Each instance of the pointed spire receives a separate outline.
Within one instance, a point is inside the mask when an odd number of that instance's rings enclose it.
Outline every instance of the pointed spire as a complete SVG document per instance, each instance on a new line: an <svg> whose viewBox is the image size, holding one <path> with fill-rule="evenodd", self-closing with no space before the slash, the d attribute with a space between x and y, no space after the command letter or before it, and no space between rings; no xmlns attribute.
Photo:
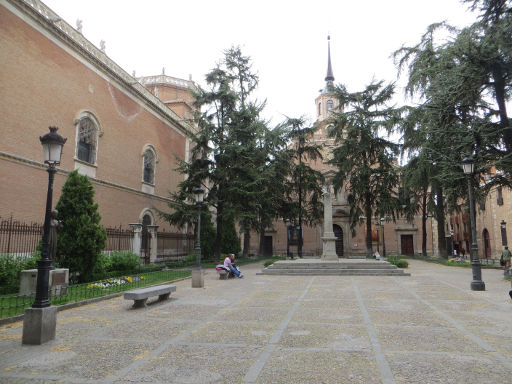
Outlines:
<svg viewBox="0 0 512 384"><path fill-rule="evenodd" d="M327 75L325 79L325 81L330 82L334 81L334 79L335 79L333 75L331 63L330 46L330 35L328 35L328 64Z"/></svg>

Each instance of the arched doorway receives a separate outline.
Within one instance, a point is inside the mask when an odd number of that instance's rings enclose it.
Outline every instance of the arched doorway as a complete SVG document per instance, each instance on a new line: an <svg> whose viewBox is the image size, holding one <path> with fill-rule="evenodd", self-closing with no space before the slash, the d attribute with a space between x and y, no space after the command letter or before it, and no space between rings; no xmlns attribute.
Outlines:
<svg viewBox="0 0 512 384"><path fill-rule="evenodd" d="M488 231L486 228L483 230L483 234L484 248L484 258L488 259L492 256L491 255L490 236Z"/></svg>
<svg viewBox="0 0 512 384"><path fill-rule="evenodd" d="M339 258L344 256L343 237L343 231L341 227L339 225L333 224L333 231L336 238L335 246L336 252L336 254Z"/></svg>
<svg viewBox="0 0 512 384"><path fill-rule="evenodd" d="M145 213L142 219L142 227L141 250L141 255L143 258L145 264L149 264L150 260L151 248L150 243L151 245L150 237L148 229L148 225L152 225L152 219L151 214Z"/></svg>

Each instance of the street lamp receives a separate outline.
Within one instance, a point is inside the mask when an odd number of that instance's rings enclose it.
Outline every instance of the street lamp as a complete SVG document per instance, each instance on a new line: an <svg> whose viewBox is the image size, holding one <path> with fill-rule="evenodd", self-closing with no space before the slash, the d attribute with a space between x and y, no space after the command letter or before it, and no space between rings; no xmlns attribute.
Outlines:
<svg viewBox="0 0 512 384"><path fill-rule="evenodd" d="M204 281L201 268L201 255L200 238L201 216L201 209L204 197L204 190L198 187L193 190L195 198L196 204L198 211L197 223L196 232L196 243L195 247L196 259L196 266L192 273L192 288L200 288L204 287Z"/></svg>
<svg viewBox="0 0 512 384"><path fill-rule="evenodd" d="M381 224L382 238L382 243L383 257L386 257L386 253L385 242L384 229L385 219L383 216L380 220Z"/></svg>
<svg viewBox="0 0 512 384"><path fill-rule="evenodd" d="M287 258L290 257L289 245L290 235L290 221L289 219L285 219L284 222L285 222L286 230L287 245L286 256Z"/></svg>
<svg viewBox="0 0 512 384"><path fill-rule="evenodd" d="M462 167L467 179L468 187L468 199L470 215L472 242L470 255L472 268L473 280L471 283L471 290L481 291L485 290L485 284L481 278L481 267L478 255L478 247L476 239L476 226L474 212L472 187L471 182L471 178L474 172L474 160L471 158L465 158L462 162Z"/></svg>
<svg viewBox="0 0 512 384"><path fill-rule="evenodd" d="M506 224L507 224L503 219L500 224L501 234L502 242L502 246L506 246L508 245L506 229Z"/></svg>
<svg viewBox="0 0 512 384"><path fill-rule="evenodd" d="M49 127L50 132L41 137L40 140L43 147L44 161L49 166L47 170L49 175L44 227L42 243L41 259L37 261L38 266L38 270L36 288L36 296L32 308L44 308L50 306L50 302L48 297L49 285L49 271L51 268L51 261L49 257L49 237L51 217L53 188L54 176L56 172L55 167L60 164L63 146L67 139L60 136L57 132L58 127Z"/></svg>
<svg viewBox="0 0 512 384"><path fill-rule="evenodd" d="M26 309L24 318L22 344L41 344L55 338L56 320L56 307L51 307L49 296L49 273L52 261L49 257L49 237L52 205L54 176L56 172L56 166L60 164L61 160L63 146L67 140L57 133L58 127L49 127L50 132L39 138L43 147L44 163L48 165L48 184L42 245L41 255L41 259L37 261L37 270L36 291L35 300L31 308Z"/></svg>

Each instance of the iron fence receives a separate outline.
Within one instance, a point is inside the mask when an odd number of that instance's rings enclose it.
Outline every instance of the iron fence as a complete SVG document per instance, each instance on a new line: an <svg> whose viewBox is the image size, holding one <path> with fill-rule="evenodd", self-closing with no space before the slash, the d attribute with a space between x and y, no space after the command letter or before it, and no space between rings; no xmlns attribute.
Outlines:
<svg viewBox="0 0 512 384"><path fill-rule="evenodd" d="M122 224L118 227L110 228L105 228L107 236L106 244L104 250L108 252L117 251L132 251L132 247L133 229L123 229Z"/></svg>
<svg viewBox="0 0 512 384"><path fill-rule="evenodd" d="M115 278L111 278L90 283L77 284L53 287L49 292L49 297L52 305L61 305L109 295L145 286L169 282L190 276L191 270L161 270L161 271L141 273ZM26 308L28 308L34 303L34 295L6 295L0 297L0 318L10 317L22 314Z"/></svg>
<svg viewBox="0 0 512 384"><path fill-rule="evenodd" d="M194 235L178 233L172 233L163 231L157 233L157 258L159 262L166 261L179 260L183 258L194 251Z"/></svg>
<svg viewBox="0 0 512 384"><path fill-rule="evenodd" d="M15 220L12 216L7 219L0 217L0 254L11 254L17 256L30 256L36 249L43 235L44 225L32 222L30 224ZM132 243L133 231L130 229L124 229L121 224L119 227L105 227L107 237L104 251L108 252L117 251L132 251Z"/></svg>
<svg viewBox="0 0 512 384"><path fill-rule="evenodd" d="M19 256L26 256L35 251L43 234L43 225L36 223L28 224L15 220L12 216L8 219L0 217L0 253L5 254L13 254Z"/></svg>

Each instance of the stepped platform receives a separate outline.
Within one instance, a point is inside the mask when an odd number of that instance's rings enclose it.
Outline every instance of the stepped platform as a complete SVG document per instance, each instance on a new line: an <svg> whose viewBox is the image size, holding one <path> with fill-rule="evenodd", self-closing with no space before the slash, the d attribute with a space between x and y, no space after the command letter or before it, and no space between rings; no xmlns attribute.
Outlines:
<svg viewBox="0 0 512 384"><path fill-rule="evenodd" d="M368 276L410 276L410 274L390 263L386 261L380 261L364 259L341 259L335 260L309 259L298 259L296 260L287 260L279 261L265 268L257 274L262 275L291 275L304 276L341 275L345 276L349 275Z"/></svg>

